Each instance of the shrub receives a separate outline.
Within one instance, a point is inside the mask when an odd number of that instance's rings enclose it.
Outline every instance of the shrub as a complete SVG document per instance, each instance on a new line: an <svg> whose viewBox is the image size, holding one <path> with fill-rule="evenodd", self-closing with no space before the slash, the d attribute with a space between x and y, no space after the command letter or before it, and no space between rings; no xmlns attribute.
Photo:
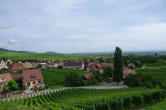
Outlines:
<svg viewBox="0 0 166 110"><path fill-rule="evenodd" d="M100 82L104 80L104 78L103 74L102 74L97 71L98 72L94 72L95 78L97 82Z"/></svg>
<svg viewBox="0 0 166 110"><path fill-rule="evenodd" d="M84 82L85 84L86 85L97 84L97 82L95 78L92 78Z"/></svg>
<svg viewBox="0 0 166 110"><path fill-rule="evenodd" d="M164 86L159 80L153 79L150 75L146 74L142 74L141 73L134 75L135 74L131 75L131 74L127 76L124 82L124 84L130 87L134 87L143 86L149 88L154 88L158 86L164 88Z"/></svg>
<svg viewBox="0 0 166 110"><path fill-rule="evenodd" d="M15 80L10 80L9 82L8 80L7 86L9 90L17 90L18 89L18 85Z"/></svg>
<svg viewBox="0 0 166 110"><path fill-rule="evenodd" d="M143 94L144 103L147 104L151 104L153 102L152 95L151 93L147 93Z"/></svg>
<svg viewBox="0 0 166 110"><path fill-rule="evenodd" d="M126 96L125 98L124 96L123 103L123 107L126 108L132 108L133 106L132 101L132 97L130 96Z"/></svg>
<svg viewBox="0 0 166 110"><path fill-rule="evenodd" d="M126 77L124 84L129 86L130 87L136 87L140 86L140 82L141 84L139 77L137 75L131 74L130 75Z"/></svg>
<svg viewBox="0 0 166 110"><path fill-rule="evenodd" d="M75 87L78 86L83 86L84 84L82 77L81 77L76 73L72 72L66 76L65 79L65 86Z"/></svg>
<svg viewBox="0 0 166 110"><path fill-rule="evenodd" d="M135 95L131 97L133 98L132 99L134 106L139 106L143 104L144 104L143 97L142 95Z"/></svg>

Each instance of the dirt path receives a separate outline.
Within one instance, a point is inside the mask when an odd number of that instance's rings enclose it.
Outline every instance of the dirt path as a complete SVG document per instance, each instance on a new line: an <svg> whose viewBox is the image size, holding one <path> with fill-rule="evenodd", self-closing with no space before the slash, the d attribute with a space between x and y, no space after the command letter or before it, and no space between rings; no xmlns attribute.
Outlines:
<svg viewBox="0 0 166 110"><path fill-rule="evenodd" d="M77 87L75 88L80 88L93 89L114 89L127 88L127 86L123 85L123 82L118 85L116 85L118 84L114 82L112 83L104 83L103 85L99 86L89 86L85 87L87 86L83 87Z"/></svg>

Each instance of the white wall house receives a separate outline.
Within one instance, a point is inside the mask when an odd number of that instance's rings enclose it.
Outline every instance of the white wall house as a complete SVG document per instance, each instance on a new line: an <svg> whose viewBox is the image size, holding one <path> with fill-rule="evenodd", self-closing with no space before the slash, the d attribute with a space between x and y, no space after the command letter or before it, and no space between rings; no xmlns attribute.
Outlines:
<svg viewBox="0 0 166 110"><path fill-rule="evenodd" d="M47 64L46 67L49 68L58 68L58 64L56 63L52 64Z"/></svg>
<svg viewBox="0 0 166 110"><path fill-rule="evenodd" d="M0 70L3 69L8 69L8 67L4 61L5 60L1 60L0 58Z"/></svg>
<svg viewBox="0 0 166 110"><path fill-rule="evenodd" d="M14 62L12 60L8 59L7 58L5 62L7 66L8 65L10 65Z"/></svg>

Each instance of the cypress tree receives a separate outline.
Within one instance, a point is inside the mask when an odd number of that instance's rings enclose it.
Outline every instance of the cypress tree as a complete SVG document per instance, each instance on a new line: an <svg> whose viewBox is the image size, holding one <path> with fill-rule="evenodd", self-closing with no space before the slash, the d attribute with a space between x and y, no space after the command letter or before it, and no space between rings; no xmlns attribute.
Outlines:
<svg viewBox="0 0 166 110"><path fill-rule="evenodd" d="M114 54L114 65L113 76L113 80L117 82L118 85L121 80L122 80L123 76L123 60L122 56L123 58L122 54L122 50L118 47L117 46Z"/></svg>

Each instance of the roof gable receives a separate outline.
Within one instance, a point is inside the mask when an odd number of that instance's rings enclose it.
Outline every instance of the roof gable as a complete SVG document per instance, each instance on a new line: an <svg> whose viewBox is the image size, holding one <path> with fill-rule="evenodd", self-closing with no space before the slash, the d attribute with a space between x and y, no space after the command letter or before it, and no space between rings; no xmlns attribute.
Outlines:
<svg viewBox="0 0 166 110"><path fill-rule="evenodd" d="M13 63L9 69L10 70L15 71L19 70L23 70L27 68L25 67L20 63L14 63L14 65Z"/></svg>
<svg viewBox="0 0 166 110"><path fill-rule="evenodd" d="M42 80L42 75L39 69L34 69L32 70L24 70L22 75L23 75L24 82L25 81L29 81L38 80Z"/></svg>
<svg viewBox="0 0 166 110"><path fill-rule="evenodd" d="M0 74L0 83L7 82L10 80L12 80L12 78L10 74L8 73L4 74Z"/></svg>

